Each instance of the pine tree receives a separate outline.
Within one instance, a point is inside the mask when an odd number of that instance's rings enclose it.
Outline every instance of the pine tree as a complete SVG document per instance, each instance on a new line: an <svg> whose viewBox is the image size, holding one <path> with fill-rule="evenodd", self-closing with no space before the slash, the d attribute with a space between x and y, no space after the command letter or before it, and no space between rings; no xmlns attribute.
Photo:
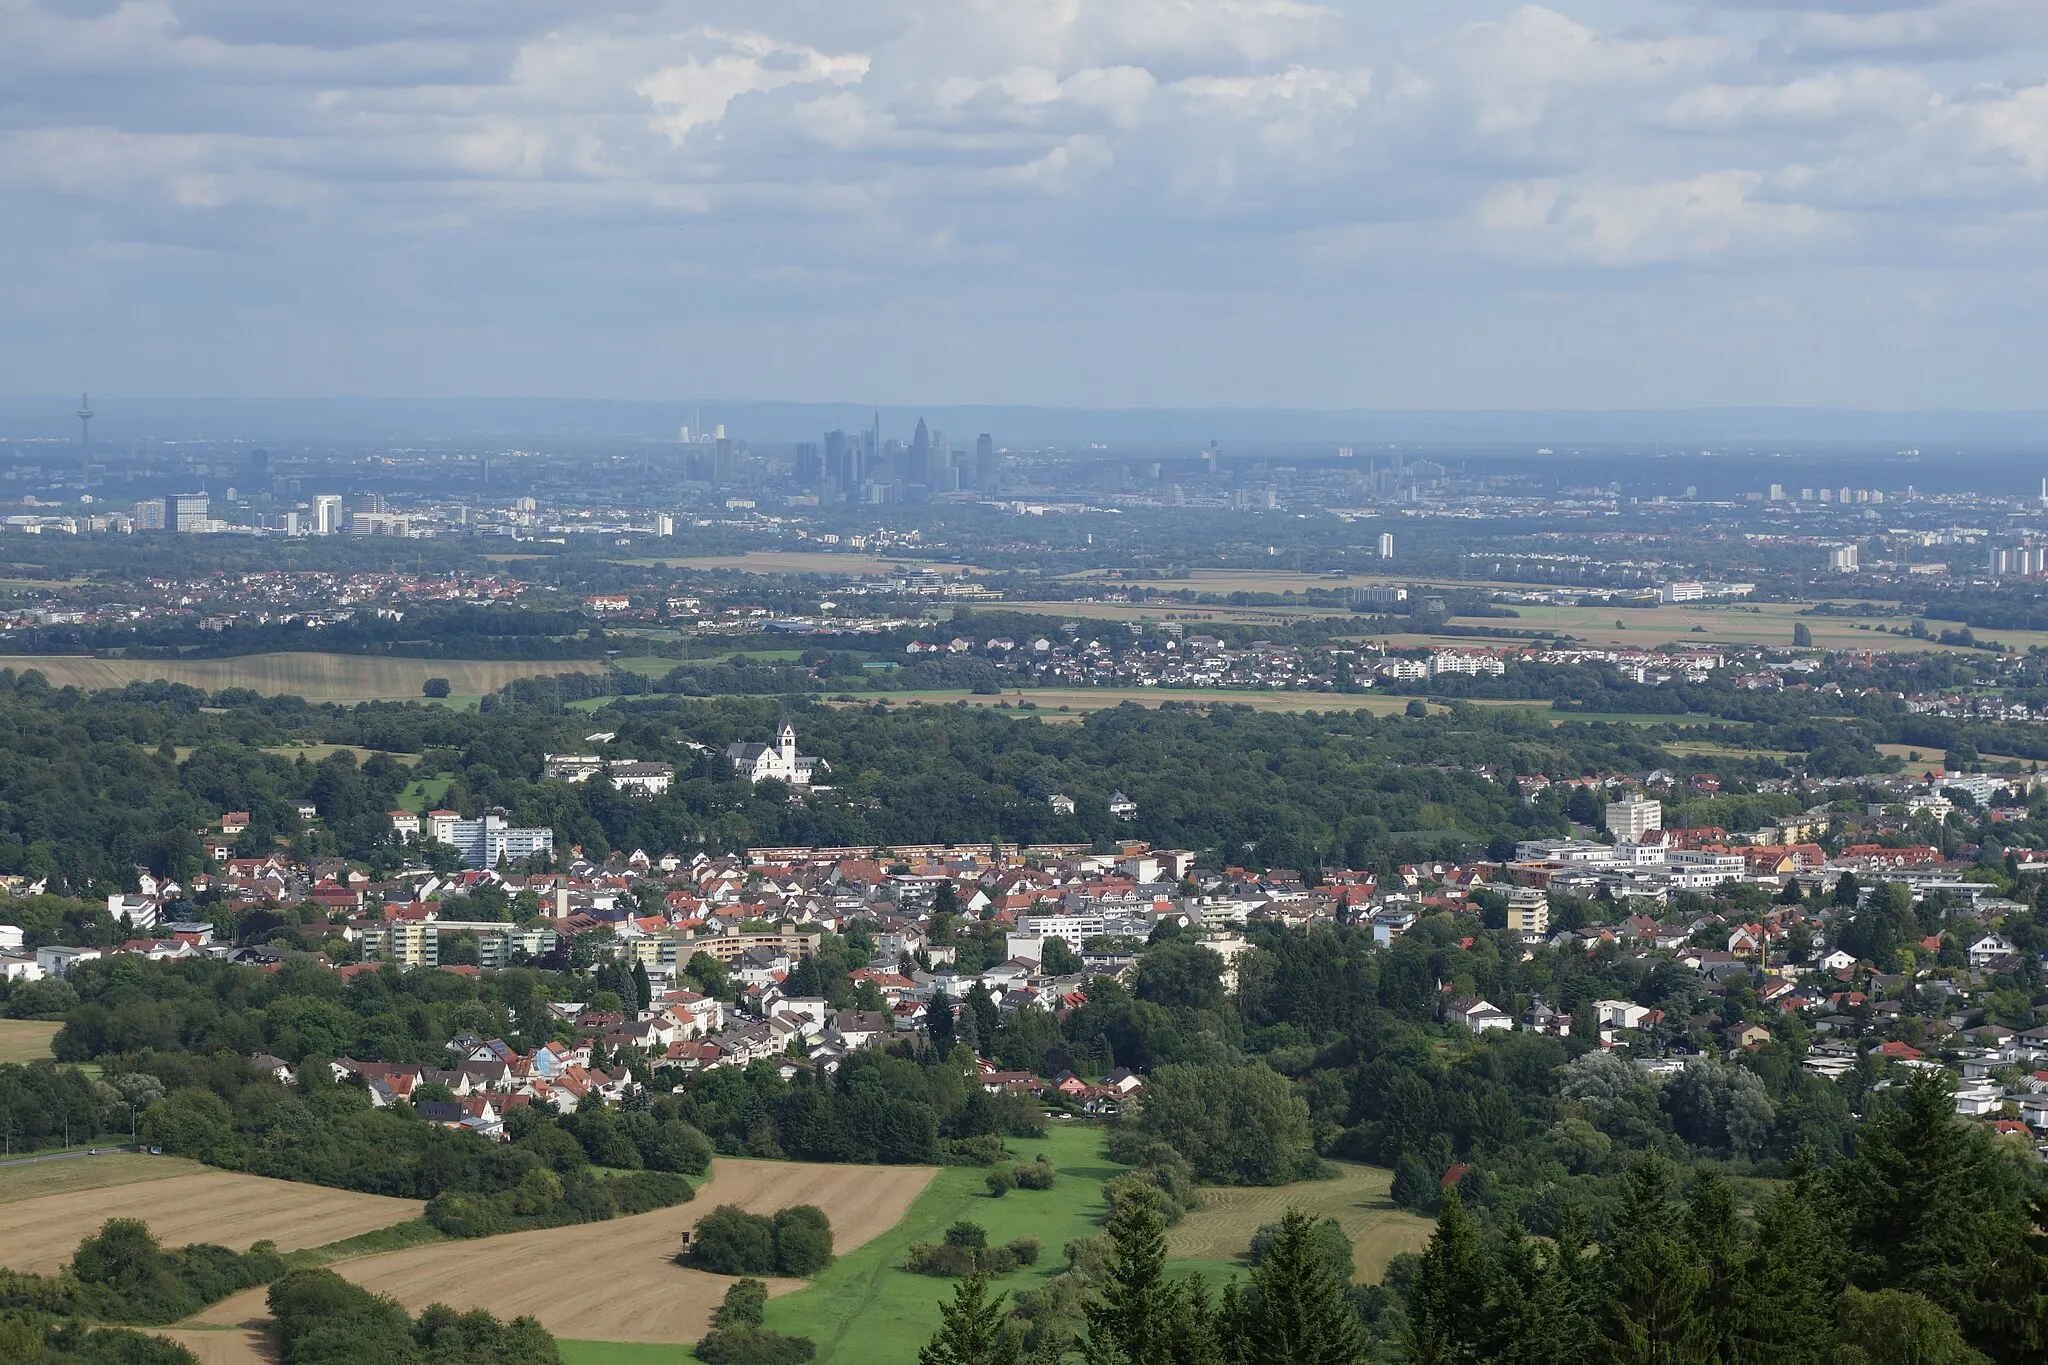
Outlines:
<svg viewBox="0 0 2048 1365"><path fill-rule="evenodd" d="M1817 1206L1818 1178L1813 1168L1811 1148L1803 1147L1793 1155L1788 1184L1759 1203L1749 1266L1750 1320L1745 1359L1788 1364L1825 1358L1833 1340L1830 1323L1842 1282L1842 1249L1834 1227Z"/></svg>
<svg viewBox="0 0 2048 1365"><path fill-rule="evenodd" d="M954 1016L950 1003L942 993L935 993L927 1006L926 1020L928 1032L935 1055L942 1059L950 1053L955 1040Z"/></svg>
<svg viewBox="0 0 2048 1365"><path fill-rule="evenodd" d="M1653 1158L1644 1158L1627 1173L1623 1204L1605 1248L1608 1296L1600 1322L1602 1354L1614 1365L1703 1365L1711 1359L1697 1311L1697 1299L1705 1278L1690 1248L1680 1236L1675 1206L1669 1201L1671 1176L1665 1164Z"/></svg>
<svg viewBox="0 0 2048 1365"><path fill-rule="evenodd" d="M1466 1216L1457 1190L1447 1191L1431 1242L1422 1255L1409 1296L1406 1341L1410 1365L1455 1365L1478 1360L1480 1322L1489 1267L1476 1225Z"/></svg>
<svg viewBox="0 0 2048 1365"><path fill-rule="evenodd" d="M1238 1330L1251 1359L1289 1362L1293 1365L1352 1365L1363 1358L1358 1320L1346 1291L1315 1246L1316 1222L1309 1214L1291 1208L1283 1217L1268 1254L1252 1274L1253 1293Z"/></svg>
<svg viewBox="0 0 2048 1365"><path fill-rule="evenodd" d="M1688 1201L1685 1230L1699 1264L1701 1281L1695 1307L1700 1320L1700 1336L1710 1358L1729 1362L1746 1358L1745 1344L1754 1337L1750 1316L1752 1306L1747 1271L1749 1240L1741 1222L1730 1185L1716 1173L1704 1172L1696 1179Z"/></svg>
<svg viewBox="0 0 2048 1365"><path fill-rule="evenodd" d="M1225 1333L1235 1326L1212 1306L1204 1279L1197 1273L1188 1277L1176 1295L1177 1302L1168 1350L1170 1359L1177 1365L1227 1365L1223 1340Z"/></svg>
<svg viewBox="0 0 2048 1365"><path fill-rule="evenodd" d="M1599 1300L1600 1263L1589 1253L1590 1237L1584 1212L1577 1204L1566 1205L1531 1299L1527 1330L1503 1355L1503 1360L1518 1365L1581 1365L1586 1355L1586 1343L1595 1335L1592 1324Z"/></svg>
<svg viewBox="0 0 2048 1365"><path fill-rule="evenodd" d="M1104 1227L1113 1247L1104 1270L1099 1300L1085 1309L1087 1328L1081 1351L1088 1365L1172 1365L1174 1307L1164 1273L1165 1251L1162 1220L1153 1200L1141 1195L1120 1200Z"/></svg>
<svg viewBox="0 0 2048 1365"><path fill-rule="evenodd" d="M919 1365L1017 1365L1020 1355L1017 1339L1005 1329L1005 1294L989 1298L987 1277L977 1270L956 1284L952 1304L941 1304L941 1324L937 1333L919 1352Z"/></svg>

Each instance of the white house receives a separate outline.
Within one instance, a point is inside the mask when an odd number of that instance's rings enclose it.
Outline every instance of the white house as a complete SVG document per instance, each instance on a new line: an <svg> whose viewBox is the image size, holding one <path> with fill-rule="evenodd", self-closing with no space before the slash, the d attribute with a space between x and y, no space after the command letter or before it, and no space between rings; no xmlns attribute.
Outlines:
<svg viewBox="0 0 2048 1365"><path fill-rule="evenodd" d="M614 789L656 798L665 793L673 783L674 769L670 764L654 762L619 762L608 765L606 773Z"/></svg>
<svg viewBox="0 0 2048 1365"><path fill-rule="evenodd" d="M1609 1028L1623 1030L1640 1028L1651 1012L1648 1008L1628 1001L1616 1000L1596 1001L1594 1007L1602 1024Z"/></svg>
<svg viewBox="0 0 2048 1365"><path fill-rule="evenodd" d="M774 745L738 741L727 748L726 755L740 776L756 783L772 779L798 786L810 786L818 769L829 770L829 766L820 758L798 754L796 734L792 723L786 716L779 725Z"/></svg>
<svg viewBox="0 0 2048 1365"><path fill-rule="evenodd" d="M1987 934L1971 944L1967 951L1968 959L1972 967L1981 968L1999 958L2017 954L2018 949L2011 941L1998 934Z"/></svg>
<svg viewBox="0 0 2048 1365"><path fill-rule="evenodd" d="M1483 999L1459 999L1447 1008L1446 1019L1463 1025L1473 1032L1492 1030L1512 1030L1513 1020L1507 1013Z"/></svg>

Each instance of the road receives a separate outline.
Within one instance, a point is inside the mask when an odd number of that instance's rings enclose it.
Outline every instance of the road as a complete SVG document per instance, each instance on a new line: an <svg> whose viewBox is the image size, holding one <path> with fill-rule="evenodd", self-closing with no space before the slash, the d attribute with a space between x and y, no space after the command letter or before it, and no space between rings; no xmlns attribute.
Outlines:
<svg viewBox="0 0 2048 1365"><path fill-rule="evenodd" d="M119 1153L141 1153L147 1149L139 1145L126 1145L96 1148L88 1150L74 1150L38 1156L0 1160L0 1169L52 1161L87 1158L92 1156Z"/></svg>

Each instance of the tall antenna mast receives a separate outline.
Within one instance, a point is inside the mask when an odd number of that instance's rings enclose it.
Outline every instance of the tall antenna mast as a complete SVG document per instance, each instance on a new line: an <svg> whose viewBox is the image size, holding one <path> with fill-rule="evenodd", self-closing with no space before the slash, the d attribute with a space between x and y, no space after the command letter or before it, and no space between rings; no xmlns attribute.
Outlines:
<svg viewBox="0 0 2048 1365"><path fill-rule="evenodd" d="M94 414L90 407L88 394L82 393L79 408L75 414L81 423L81 463L82 485L90 486L89 423Z"/></svg>

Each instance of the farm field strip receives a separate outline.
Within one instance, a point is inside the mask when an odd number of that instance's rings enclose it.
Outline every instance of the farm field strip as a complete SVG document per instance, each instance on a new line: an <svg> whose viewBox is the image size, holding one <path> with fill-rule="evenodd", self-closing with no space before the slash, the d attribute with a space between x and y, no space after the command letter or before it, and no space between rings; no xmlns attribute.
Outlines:
<svg viewBox="0 0 2048 1365"><path fill-rule="evenodd" d="M171 1178L206 1174L209 1168L184 1158L150 1156L137 1153L117 1152L104 1155L39 1161L29 1164L0 1168L0 1206L45 1197Z"/></svg>
<svg viewBox="0 0 2048 1365"><path fill-rule="evenodd" d="M321 1245L420 1216L424 1203L211 1170L197 1174L182 1174L143 1183L52 1194L12 1203L0 1223L0 1265L17 1271L49 1273L68 1261L79 1242L111 1218L139 1218L146 1222L161 1243L174 1246L206 1241L244 1250L257 1241L274 1241L283 1252Z"/></svg>
<svg viewBox="0 0 2048 1365"><path fill-rule="evenodd" d="M52 1041L63 1025L59 1022L24 1020L0 1020L0 1063L22 1063L50 1057L52 1053Z"/></svg>
<svg viewBox="0 0 2048 1365"><path fill-rule="evenodd" d="M935 1174L934 1168L840 1166L719 1158L692 1203L615 1220L430 1245L334 1263L335 1271L375 1292L394 1296L414 1313L437 1301L464 1311L481 1307L504 1319L531 1313L561 1339L683 1344L701 1336L732 1280L674 1264L682 1233L715 1207L731 1202L759 1214L806 1202L823 1208L832 1222L836 1250L851 1250L891 1228ZM238 1326L264 1316L264 1290L250 1290L217 1303L190 1321L192 1325ZM801 1280L771 1279L770 1293L787 1293L802 1286Z"/></svg>
<svg viewBox="0 0 2048 1365"><path fill-rule="evenodd" d="M894 1228L854 1253L840 1257L799 1292L770 1301L765 1325L782 1333L809 1337L817 1344L817 1365L909 1365L938 1325L940 1300L951 1299L951 1280L914 1274L903 1268L911 1242L939 1243L950 1223L963 1218L985 1227L990 1245L1003 1245L1021 1236L1035 1236L1042 1242L1040 1263L994 1281L995 1290L1011 1293L1038 1288L1065 1267L1061 1248L1070 1240L1097 1235L1105 1209L1101 1184L1123 1171L1104 1157L1100 1131L1056 1126L1041 1140L1010 1139L1009 1148L1022 1160L1044 1153L1060 1173L1049 1191L1016 1191L998 1200L987 1195L983 1168L944 1167ZM587 1357L588 1365L601 1365L599 1358Z"/></svg>
<svg viewBox="0 0 2048 1365"><path fill-rule="evenodd" d="M54 687L77 686L83 689L115 689L136 681L167 681L212 691L242 687L267 695L295 694L311 701L423 700L422 687L429 677L449 678L454 693L466 696L492 692L519 678L567 672L603 672L604 663L594 660L437 660L312 653L274 653L215 659L154 660L60 655L0 656L0 667L41 671Z"/></svg>
<svg viewBox="0 0 2048 1365"><path fill-rule="evenodd" d="M894 707L916 704L949 704L958 701L981 706L1007 705L1019 715L1057 721L1060 707L1082 712L1111 709L1127 701L1152 708L1171 702L1246 706L1256 710L1286 712L1321 711L1332 712L1369 711L1376 715L1400 714L1411 698L1363 693L1307 692L1214 689L1106 688L1032 689L997 696L975 695L964 689L849 694L857 700L837 704L870 706L879 702ZM1036 709L1018 708L1019 701L1034 702ZM1433 712L1444 711L1443 705L1428 702Z"/></svg>
<svg viewBox="0 0 2048 1365"><path fill-rule="evenodd" d="M1395 1207L1388 1197L1393 1173L1377 1167L1340 1163L1342 1174L1333 1180L1300 1182L1282 1187L1203 1188L1204 1208L1191 1213L1166 1235L1168 1255L1178 1261L1234 1268L1260 1226L1279 1221L1289 1208L1300 1208L1320 1218L1335 1218L1353 1242L1358 1283L1377 1283L1395 1254L1422 1250L1433 1232L1434 1222Z"/></svg>
<svg viewBox="0 0 2048 1365"><path fill-rule="evenodd" d="M866 554L798 551L747 551L739 554L677 557L645 556L612 561L642 565L665 564L671 568L705 571L726 570L759 575L823 575L849 577L878 577L906 570L951 575L982 571L973 566Z"/></svg>
<svg viewBox="0 0 2048 1365"><path fill-rule="evenodd" d="M155 1329L150 1334L185 1347L204 1365L275 1365L279 1358L275 1345L266 1331L258 1329Z"/></svg>

